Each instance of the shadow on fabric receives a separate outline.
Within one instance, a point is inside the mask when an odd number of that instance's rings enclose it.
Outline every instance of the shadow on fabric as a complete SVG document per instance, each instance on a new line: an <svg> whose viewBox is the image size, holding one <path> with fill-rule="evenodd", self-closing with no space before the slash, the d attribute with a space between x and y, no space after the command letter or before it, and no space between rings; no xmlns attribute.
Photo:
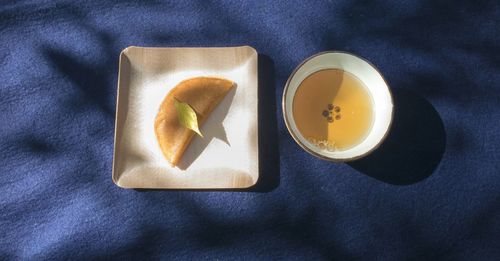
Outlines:
<svg viewBox="0 0 500 261"><path fill-rule="evenodd" d="M393 89L394 110L394 114L392 126L387 138L380 147L371 154L361 159L348 163L353 168L364 174L384 182L397 185L407 185L416 183L430 176L434 171L442 159L446 143L446 135L443 123L439 115L432 105L425 99L409 91L398 89Z"/></svg>
<svg viewBox="0 0 500 261"><path fill-rule="evenodd" d="M255 185L249 189L250 191L261 192L268 192L276 188L280 183L279 144L277 120L277 111L275 85L275 69L273 60L269 57L259 53L258 60L258 84L259 88L258 97L258 113L259 117L258 121L259 143L259 179Z"/></svg>

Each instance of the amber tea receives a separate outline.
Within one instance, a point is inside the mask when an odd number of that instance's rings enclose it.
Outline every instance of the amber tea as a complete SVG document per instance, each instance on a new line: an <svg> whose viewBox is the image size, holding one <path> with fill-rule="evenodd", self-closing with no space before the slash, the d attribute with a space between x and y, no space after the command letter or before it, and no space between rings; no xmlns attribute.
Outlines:
<svg viewBox="0 0 500 261"><path fill-rule="evenodd" d="M293 116L297 127L303 137L313 144L322 149L327 149L328 151L345 150L349 149L362 142L371 130L373 118L373 104L371 96L364 84L357 77L350 73L339 69L324 69L313 73L304 79L300 84L294 96L293 103Z"/></svg>

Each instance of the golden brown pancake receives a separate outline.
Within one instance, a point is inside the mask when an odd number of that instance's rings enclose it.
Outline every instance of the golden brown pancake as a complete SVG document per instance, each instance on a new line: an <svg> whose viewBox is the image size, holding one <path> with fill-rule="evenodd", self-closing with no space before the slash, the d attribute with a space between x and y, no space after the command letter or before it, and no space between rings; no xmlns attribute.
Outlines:
<svg viewBox="0 0 500 261"><path fill-rule="evenodd" d="M176 108L174 106L174 98L181 102L189 104L196 112L199 126L201 126L213 110L225 96L234 85L233 81L212 77L197 77L182 81L171 90L164 99L155 120L155 133L165 158L169 161L172 166L176 166L192 139L195 132L187 128L180 124Z"/></svg>

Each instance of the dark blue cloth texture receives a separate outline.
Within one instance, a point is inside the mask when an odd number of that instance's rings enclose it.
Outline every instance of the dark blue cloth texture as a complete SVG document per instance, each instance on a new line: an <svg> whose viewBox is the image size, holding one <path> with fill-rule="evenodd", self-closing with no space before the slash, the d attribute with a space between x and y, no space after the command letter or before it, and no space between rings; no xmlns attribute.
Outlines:
<svg viewBox="0 0 500 261"><path fill-rule="evenodd" d="M359 260L500 260L500 1L363 1L359 0L327 1L51 1L4 1L0 5L0 260L134 259ZM251 45L259 52L260 181L255 188L239 191L167 191L125 190L114 185L111 178L118 58L121 50L131 45L161 47L230 46ZM301 149L292 139L285 126L281 109L281 98L287 78L299 63L313 54L329 50L340 50L354 53L369 60L381 71L391 88L395 105L393 126L385 143L367 158L349 163L334 163L318 159Z"/></svg>

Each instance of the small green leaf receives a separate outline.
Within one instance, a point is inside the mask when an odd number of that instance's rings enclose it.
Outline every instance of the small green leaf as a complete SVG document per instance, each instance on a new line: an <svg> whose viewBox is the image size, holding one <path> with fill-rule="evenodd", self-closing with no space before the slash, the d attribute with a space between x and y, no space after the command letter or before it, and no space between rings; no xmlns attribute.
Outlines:
<svg viewBox="0 0 500 261"><path fill-rule="evenodd" d="M179 122L185 127L192 130L202 137L204 137L203 136L200 131L198 126L198 122L196 113L192 107L189 104L179 101L175 98L174 99L174 105L177 110Z"/></svg>

